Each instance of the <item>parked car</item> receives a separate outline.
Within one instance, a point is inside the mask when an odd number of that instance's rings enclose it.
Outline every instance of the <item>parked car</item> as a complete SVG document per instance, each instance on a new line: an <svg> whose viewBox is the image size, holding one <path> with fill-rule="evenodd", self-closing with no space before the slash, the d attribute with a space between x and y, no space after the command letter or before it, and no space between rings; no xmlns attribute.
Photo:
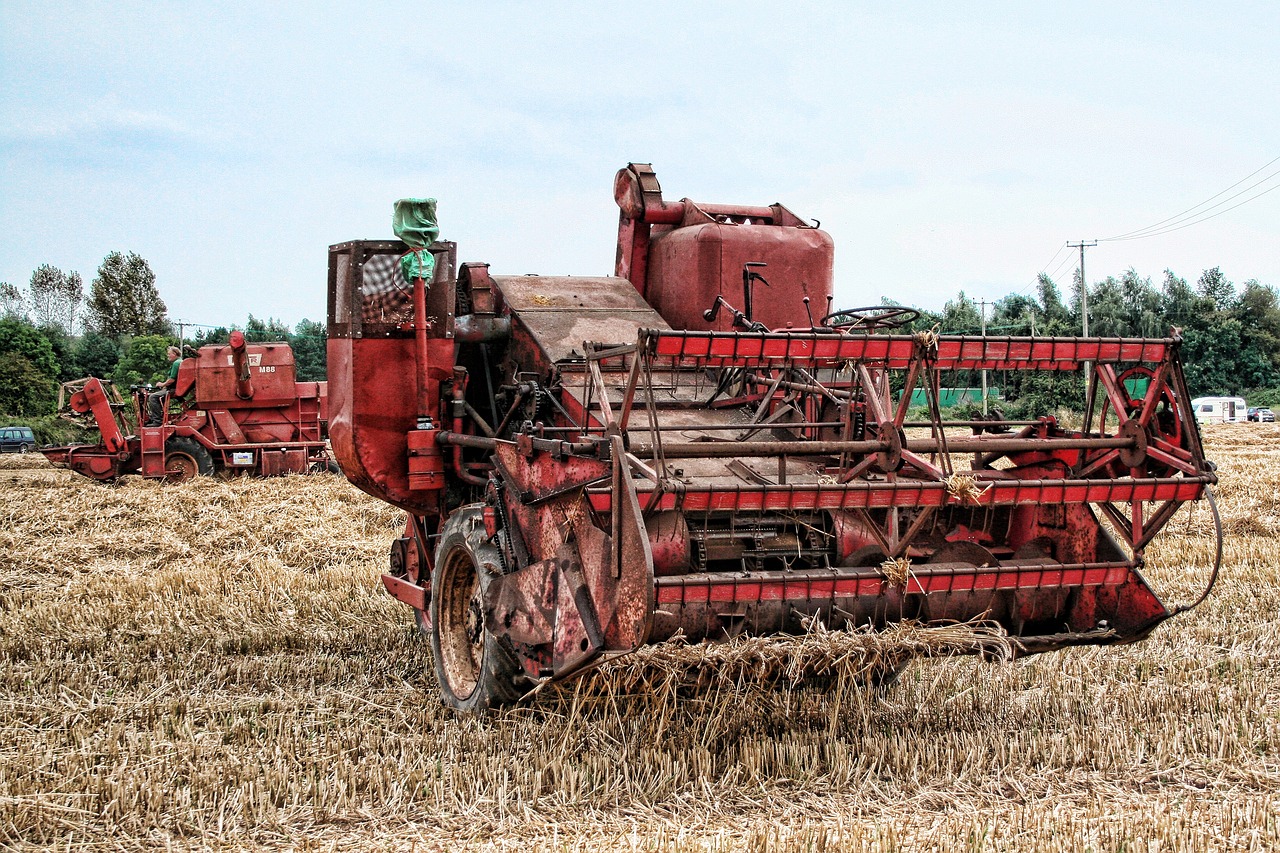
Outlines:
<svg viewBox="0 0 1280 853"><path fill-rule="evenodd" d="M11 452L28 453L36 447L36 440L32 428L24 426L8 426L0 428L0 452Z"/></svg>
<svg viewBox="0 0 1280 853"><path fill-rule="evenodd" d="M1275 422L1275 415L1271 409L1264 407L1250 407L1247 411L1247 417L1248 421L1257 422Z"/></svg>

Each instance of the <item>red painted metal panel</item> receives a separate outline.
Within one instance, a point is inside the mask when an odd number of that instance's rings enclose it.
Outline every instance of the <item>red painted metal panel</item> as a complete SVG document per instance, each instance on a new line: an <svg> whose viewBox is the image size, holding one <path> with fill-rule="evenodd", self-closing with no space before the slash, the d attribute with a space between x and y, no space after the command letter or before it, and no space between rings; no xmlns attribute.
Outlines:
<svg viewBox="0 0 1280 853"><path fill-rule="evenodd" d="M689 487L680 495L664 494L652 508L659 510L681 509L687 512L711 511L718 512L869 508L963 505L966 501L948 492L943 483L898 480L894 482L856 482L845 485L809 485L743 486L727 489ZM1207 478L1184 478L1097 480L1060 480L994 481L986 484L987 490L974 502L978 505L1027 505L1140 501L1195 500L1202 497ZM596 511L607 511L612 503L608 489L591 489L588 495ZM641 491L641 501L648 505L648 491Z"/></svg>
<svg viewBox="0 0 1280 853"><path fill-rule="evenodd" d="M847 569L844 576L834 575L823 578L790 578L773 575L728 578L695 575L659 578L656 582L656 604L739 603L821 600L844 597L879 596L885 591L885 579L876 575L868 576L867 569ZM1112 586L1124 584L1132 569L1126 564L1116 563L1034 568L974 568L967 570L950 569L931 572L928 565L914 567L903 592L911 594L957 593Z"/></svg>
<svg viewBox="0 0 1280 853"><path fill-rule="evenodd" d="M235 364L235 355L231 346L201 347L196 360L195 394L197 403L202 407L234 408L270 405L269 401L292 402L297 396L294 355L287 343L256 343L244 345L244 359L250 378L247 387L241 388ZM249 391L248 397L243 397L239 391Z"/></svg>
<svg viewBox="0 0 1280 853"><path fill-rule="evenodd" d="M917 351L917 343L911 336L832 334L801 332L750 333L744 332L675 332L654 334L651 351L660 358L687 359L718 366L757 366L783 362L833 367L850 360L882 363L886 367L898 369L907 367ZM1075 370L1085 361L1104 363L1163 362L1173 341L1164 339L1037 338L943 336L938 341L935 363L941 369L1016 369Z"/></svg>
<svg viewBox="0 0 1280 853"><path fill-rule="evenodd" d="M755 282L752 287L752 318L772 328L799 327L808 329L809 323L801 297L808 296L814 306L824 305L833 288L834 241L820 229L764 223L716 222L704 220L651 235L644 291L648 302L676 329L707 329L709 325L702 314L721 296L737 309L745 311L743 268L747 262L767 264L759 271L769 282L768 288ZM713 323L722 331L729 330L733 317L724 310Z"/></svg>
<svg viewBox="0 0 1280 853"><path fill-rule="evenodd" d="M427 610L426 590L422 587L391 575L383 573L381 577L382 582L387 591L398 600L420 610Z"/></svg>

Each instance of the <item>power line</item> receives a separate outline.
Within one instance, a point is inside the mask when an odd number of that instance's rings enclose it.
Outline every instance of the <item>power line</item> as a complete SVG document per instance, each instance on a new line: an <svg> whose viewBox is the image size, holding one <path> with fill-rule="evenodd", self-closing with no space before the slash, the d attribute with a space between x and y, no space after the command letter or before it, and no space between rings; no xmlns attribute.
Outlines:
<svg viewBox="0 0 1280 853"><path fill-rule="evenodd" d="M1018 292L1024 294L1028 292L1039 284L1039 276L1044 274L1048 268L1068 246L1064 243L1042 267L1036 277ZM1053 274L1049 274L1049 278L1053 279Z"/></svg>
<svg viewBox="0 0 1280 853"><path fill-rule="evenodd" d="M1040 272L1044 273L1048 268L1068 246L1065 242L1049 260L1041 267Z"/></svg>
<svg viewBox="0 0 1280 853"><path fill-rule="evenodd" d="M1223 195L1242 184L1280 160L1280 157L1276 157L1245 177L1203 201L1175 215L1145 227L1109 237L1100 239L1104 241L1114 241L1132 239L1139 239L1150 236L1156 236L1160 233L1169 233L1164 228L1180 222L1190 214L1197 216L1215 208L1265 183L1280 174L1280 171L1274 172L1224 200L1197 213L1193 213ZM1250 201L1259 196L1255 196L1245 201ZM1190 222L1186 225L1195 224L1197 222Z"/></svg>
<svg viewBox="0 0 1280 853"><path fill-rule="evenodd" d="M1177 231L1215 218L1269 193L1280 188L1280 182L1278 184L1267 189L1230 207L1216 213L1174 227L1170 227L1163 230L1131 237L1119 238L1112 241L1142 239L1148 237L1159 236Z"/></svg>

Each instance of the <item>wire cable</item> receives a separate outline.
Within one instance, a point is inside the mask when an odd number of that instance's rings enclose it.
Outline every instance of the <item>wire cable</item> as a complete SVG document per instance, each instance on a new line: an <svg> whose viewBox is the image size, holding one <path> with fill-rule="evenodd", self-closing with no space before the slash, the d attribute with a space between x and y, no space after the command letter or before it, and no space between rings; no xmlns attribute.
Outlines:
<svg viewBox="0 0 1280 853"><path fill-rule="evenodd" d="M1134 240L1164 235L1210 220L1226 213L1280 188L1280 183L1267 189L1230 207L1213 214L1179 225L1155 232L1131 237L1116 238L1108 241Z"/></svg>
<svg viewBox="0 0 1280 853"><path fill-rule="evenodd" d="M1220 206L1244 193L1248 192L1280 174L1280 171L1274 172L1226 199L1204 210L1199 209L1244 183L1280 160L1280 157L1276 157L1235 183L1205 200L1175 215L1142 228L1100 239L1106 241L1116 241L1126 239L1138 239L1143 236L1156 236L1145 232L1152 232L1177 223L1185 218L1190 214L1194 217Z"/></svg>

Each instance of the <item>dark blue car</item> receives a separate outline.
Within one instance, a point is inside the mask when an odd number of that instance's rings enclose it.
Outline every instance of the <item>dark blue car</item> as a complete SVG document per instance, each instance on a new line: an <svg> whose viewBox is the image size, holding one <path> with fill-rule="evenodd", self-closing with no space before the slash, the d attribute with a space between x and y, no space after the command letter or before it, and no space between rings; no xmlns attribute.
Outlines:
<svg viewBox="0 0 1280 853"><path fill-rule="evenodd" d="M0 452L13 452L28 453L36 447L36 441L32 428L24 426L5 426L0 428Z"/></svg>

